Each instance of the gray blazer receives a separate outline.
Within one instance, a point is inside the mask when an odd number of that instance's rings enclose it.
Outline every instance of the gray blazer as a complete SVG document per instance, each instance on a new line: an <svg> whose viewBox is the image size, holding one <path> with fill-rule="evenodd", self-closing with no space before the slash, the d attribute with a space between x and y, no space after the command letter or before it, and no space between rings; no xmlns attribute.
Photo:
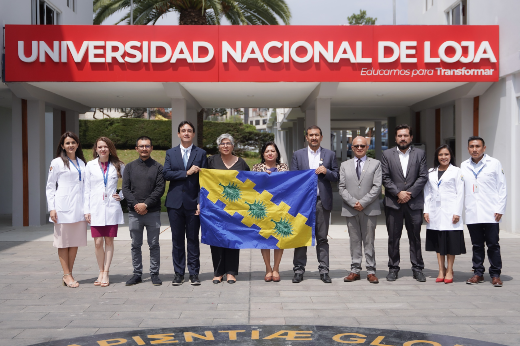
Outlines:
<svg viewBox="0 0 520 346"><path fill-rule="evenodd" d="M408 191L412 193L410 201L407 203L411 210L422 210L424 206L424 200L423 189L428 180L428 172L425 151L412 147L407 168L406 179L404 176L397 148L393 147L384 151L381 159L383 185L385 188L384 206L394 209L400 209L400 205L397 201L397 194L402 191Z"/></svg>
<svg viewBox="0 0 520 346"><path fill-rule="evenodd" d="M318 174L318 187L320 194L320 198L324 209L328 210L332 210L333 200L331 182L337 182L339 173L335 155L333 151L321 147L321 158L323 162L323 166L327 169L327 174ZM308 147L305 148L295 151L293 155L291 166L291 170L309 170Z"/></svg>
<svg viewBox="0 0 520 346"><path fill-rule="evenodd" d="M339 192L343 200L342 212L341 216L351 217L356 215L360 212L353 208L357 201L365 208L361 211L368 216L373 216L381 214L379 198L382 188L382 180L381 165L380 161L368 157L364 164L360 179L358 180L356 172L356 159L352 159L344 162L341 165L340 171Z"/></svg>

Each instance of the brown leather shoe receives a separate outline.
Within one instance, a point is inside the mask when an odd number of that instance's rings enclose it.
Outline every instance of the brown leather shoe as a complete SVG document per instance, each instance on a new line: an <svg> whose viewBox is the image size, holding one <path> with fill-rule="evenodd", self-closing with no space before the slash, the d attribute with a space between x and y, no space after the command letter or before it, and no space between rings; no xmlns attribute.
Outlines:
<svg viewBox="0 0 520 346"><path fill-rule="evenodd" d="M484 282L484 278L483 276L475 275L474 276L467 280L466 283L472 285L470 284L474 284L483 283Z"/></svg>
<svg viewBox="0 0 520 346"><path fill-rule="evenodd" d="M360 280L360 274L358 274L351 272L348 276L344 278L344 282L352 282L358 280Z"/></svg>
<svg viewBox="0 0 520 346"><path fill-rule="evenodd" d="M379 283L378 279L375 274L368 274L367 276L367 280L371 283L375 284Z"/></svg>
<svg viewBox="0 0 520 346"><path fill-rule="evenodd" d="M503 284L501 280L500 281L500 277L493 277L491 281L492 285L495 287L502 287Z"/></svg>

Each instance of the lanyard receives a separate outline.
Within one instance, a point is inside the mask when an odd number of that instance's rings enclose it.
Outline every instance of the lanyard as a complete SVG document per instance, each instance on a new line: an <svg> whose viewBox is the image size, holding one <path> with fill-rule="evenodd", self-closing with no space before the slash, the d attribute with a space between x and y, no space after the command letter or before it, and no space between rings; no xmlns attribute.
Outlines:
<svg viewBox="0 0 520 346"><path fill-rule="evenodd" d="M75 165L73 159L72 161L69 157L69 160L79 173L79 181L81 181L81 170L80 166L79 161L80 160L76 159L78 166Z"/></svg>
<svg viewBox="0 0 520 346"><path fill-rule="evenodd" d="M438 188L439 188L442 182L442 180L441 180L440 181L439 180L437 184Z"/></svg>
<svg viewBox="0 0 520 346"><path fill-rule="evenodd" d="M480 174L484 167L484 165L476 174L475 171L474 172L472 168L471 170L474 175L476 180L478 179L478 175Z"/></svg>
<svg viewBox="0 0 520 346"><path fill-rule="evenodd" d="M106 189L108 180L108 176L109 170L110 161L107 161L107 163L106 176L105 174L102 166L100 162L100 166L101 172L102 173L105 187L105 191Z"/></svg>

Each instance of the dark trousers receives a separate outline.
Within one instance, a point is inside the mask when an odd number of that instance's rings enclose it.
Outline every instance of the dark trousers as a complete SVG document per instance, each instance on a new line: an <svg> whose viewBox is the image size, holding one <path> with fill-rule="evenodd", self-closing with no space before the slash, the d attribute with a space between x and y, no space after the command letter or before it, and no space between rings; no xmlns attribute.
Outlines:
<svg viewBox="0 0 520 346"><path fill-rule="evenodd" d="M316 222L315 227L316 249L317 257L319 265L318 268L320 274L329 273L329 251L328 236L330 213L332 211L324 209L320 198L318 197L316 204ZM307 260L307 247L300 247L294 249L293 266L294 273L302 274L304 273Z"/></svg>
<svg viewBox="0 0 520 346"><path fill-rule="evenodd" d="M502 265L499 241L499 223L482 223L480 224L468 224L467 226L471 237L473 254L472 258L474 273L476 275L482 276L485 271L484 263L485 257L485 245L487 245L487 249L488 259L490 264L489 273L491 277L500 277Z"/></svg>
<svg viewBox="0 0 520 346"><path fill-rule="evenodd" d="M210 246L211 249L212 259L214 270L214 276L218 277L226 274L230 274L234 276L238 275L240 251L239 249L233 249L225 248L214 246Z"/></svg>
<svg viewBox="0 0 520 346"><path fill-rule="evenodd" d="M160 248L159 239L161 223L160 218L160 212L151 212L144 215L140 215L131 210L129 213L129 229L132 241L131 246L132 262L134 270L133 274L141 276L143 270L142 257L142 252L141 248L143 243L143 237L144 227L146 227L147 233L147 240L150 252L150 275L158 275L160 266Z"/></svg>
<svg viewBox="0 0 520 346"><path fill-rule="evenodd" d="M402 235L403 219L407 232L409 243L410 258L413 271L422 271L424 268L424 262L422 256L420 235L423 216L423 210L413 210L406 204L401 204L400 209L393 209L385 206L386 222L388 237L388 254L389 258L388 267L392 270L399 270L400 258L400 240Z"/></svg>
<svg viewBox="0 0 520 346"><path fill-rule="evenodd" d="M172 257L175 274L184 275L186 266L186 251L185 238L187 241L187 262L188 270L190 275L198 275L200 270L200 252L199 237L200 219L198 215L195 215L197 209L185 209L182 205L179 209L167 208L172 234Z"/></svg>

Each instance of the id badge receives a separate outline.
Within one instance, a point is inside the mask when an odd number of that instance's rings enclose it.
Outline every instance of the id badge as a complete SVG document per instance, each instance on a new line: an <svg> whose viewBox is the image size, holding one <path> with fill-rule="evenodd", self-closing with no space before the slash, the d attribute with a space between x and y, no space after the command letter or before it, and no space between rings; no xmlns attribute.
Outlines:
<svg viewBox="0 0 520 346"><path fill-rule="evenodd" d="M441 197L439 193L437 193L435 197L435 201L438 203L442 202L441 201Z"/></svg>
<svg viewBox="0 0 520 346"><path fill-rule="evenodd" d="M473 184L473 193L477 193L479 192L479 188L477 184Z"/></svg>

